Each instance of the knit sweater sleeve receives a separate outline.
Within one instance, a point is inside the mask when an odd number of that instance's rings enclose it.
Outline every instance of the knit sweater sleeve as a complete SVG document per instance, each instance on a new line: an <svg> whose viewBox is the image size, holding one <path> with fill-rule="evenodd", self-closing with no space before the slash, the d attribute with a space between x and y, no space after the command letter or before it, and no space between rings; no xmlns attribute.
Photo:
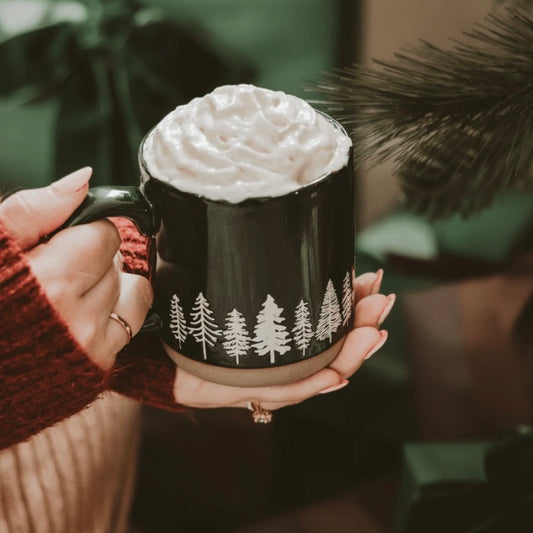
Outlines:
<svg viewBox="0 0 533 533"><path fill-rule="evenodd" d="M51 305L31 270L21 249L0 224L0 449L26 439L43 429L77 412L94 400L105 387L106 376L103 371L91 362L71 335L66 325Z"/></svg>
<svg viewBox="0 0 533 533"><path fill-rule="evenodd" d="M0 224L0 449L10 446L78 412L94 400L100 393L109 388L154 406L174 410L182 410L174 401L173 388L176 371L174 363L166 356L157 337L153 335L139 335L118 356L114 367L108 375L90 361L70 333L66 324L54 309L31 270L23 252ZM121 220L115 221L124 239L122 249L126 271L148 276L148 255L151 243L139 235L131 223Z"/></svg>
<svg viewBox="0 0 533 533"><path fill-rule="evenodd" d="M119 353L110 378L109 386L113 390L152 406L180 412L184 408L175 403L173 390L176 373L176 366L166 354L157 335L144 333L139 333L128 346ZM134 274L143 275L151 278L152 273L149 266L155 264L150 258L155 252L153 240L142 237L137 231L132 223L124 219L112 219L122 235L121 251L124 261L124 270Z"/></svg>

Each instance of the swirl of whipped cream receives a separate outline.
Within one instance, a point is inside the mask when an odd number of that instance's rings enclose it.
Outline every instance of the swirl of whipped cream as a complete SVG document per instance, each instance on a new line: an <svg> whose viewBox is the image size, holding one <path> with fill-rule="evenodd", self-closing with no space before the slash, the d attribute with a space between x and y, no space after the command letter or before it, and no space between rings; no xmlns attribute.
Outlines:
<svg viewBox="0 0 533 533"><path fill-rule="evenodd" d="M351 141L344 131L312 108L308 103L298 97L249 85L221 86L209 94L178 107L162 119L146 139L143 148L143 157L148 171L155 178L168 182L180 190L197 194L215 200L222 200L237 203L249 198L278 196L286 194L340 169L347 164Z"/></svg>

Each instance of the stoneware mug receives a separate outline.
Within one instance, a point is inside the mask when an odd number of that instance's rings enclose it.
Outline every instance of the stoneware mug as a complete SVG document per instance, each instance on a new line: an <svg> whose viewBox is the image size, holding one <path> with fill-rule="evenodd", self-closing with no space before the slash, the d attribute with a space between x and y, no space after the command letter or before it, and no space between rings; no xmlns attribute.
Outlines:
<svg viewBox="0 0 533 533"><path fill-rule="evenodd" d="M143 160L143 143L138 153L142 181L139 187L97 187L91 189L85 201L66 225L83 223L110 216L122 216L134 221L141 233L155 239L151 261L155 298L152 310L160 317L159 333L166 351L177 365L207 380L235 386L258 386L288 383L309 376L327 365L336 357L353 322L352 277L354 261L354 179L350 153L348 164L339 171L324 176L284 196L248 199L239 203L212 200L180 190L150 175ZM336 128L343 128L330 118Z"/></svg>

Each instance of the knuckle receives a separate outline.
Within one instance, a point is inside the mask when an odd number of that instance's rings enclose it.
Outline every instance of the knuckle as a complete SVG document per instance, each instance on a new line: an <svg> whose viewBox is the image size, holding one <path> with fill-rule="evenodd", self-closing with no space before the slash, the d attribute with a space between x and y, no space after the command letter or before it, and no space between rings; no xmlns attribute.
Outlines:
<svg viewBox="0 0 533 533"><path fill-rule="evenodd" d="M66 287L72 287L78 281L80 277L80 273L74 270L64 270L62 273L61 285L63 286L63 290Z"/></svg>
<svg viewBox="0 0 533 533"><path fill-rule="evenodd" d="M31 218L33 212L32 203L32 191L20 191L8 197L5 201L0 204L0 218L8 228L17 228L27 223Z"/></svg>
<svg viewBox="0 0 533 533"><path fill-rule="evenodd" d="M121 240L118 231L112 223L106 220L99 220L94 222L76 227L75 229L82 233L79 237L81 242L99 256L102 255L106 257L115 255L120 246Z"/></svg>
<svg viewBox="0 0 533 533"><path fill-rule="evenodd" d="M18 192L10 197L2 204L4 208L7 208L12 214L16 214L22 217L31 215L33 211L33 204L34 206L33 197L33 190L26 190Z"/></svg>
<svg viewBox="0 0 533 533"><path fill-rule="evenodd" d="M98 282L99 278L96 274L79 269L73 268L68 269L62 269L60 274L61 278L57 281L63 286L63 292L72 291L73 287L79 289L81 287L87 288L92 287Z"/></svg>
<svg viewBox="0 0 533 533"><path fill-rule="evenodd" d="M332 381L338 380L339 376L337 372L332 368L331 367L327 367L322 370L324 381L324 382L329 383ZM321 383L320 385L319 385L322 390L323 386Z"/></svg>
<svg viewBox="0 0 533 533"><path fill-rule="evenodd" d="M113 255L118 251L121 244L121 238L119 233L116 227L108 220L100 220L93 223L97 227L101 237L102 244L106 249L113 250Z"/></svg>

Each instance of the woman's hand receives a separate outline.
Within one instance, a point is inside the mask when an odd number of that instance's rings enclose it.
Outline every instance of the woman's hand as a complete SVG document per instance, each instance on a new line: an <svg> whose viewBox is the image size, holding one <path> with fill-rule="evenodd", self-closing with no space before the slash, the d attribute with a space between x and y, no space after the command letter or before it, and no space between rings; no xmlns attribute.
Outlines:
<svg viewBox="0 0 533 533"><path fill-rule="evenodd" d="M41 242L42 238L59 228L81 203L87 194L88 182L92 173L91 168L83 168L45 188L21 191L9 197L0 204L0 222L23 249L32 270L52 305L67 325L72 335L90 359L104 370L111 368L117 354L128 342L128 335L122 326L110 318L110 313L115 312L129 324L134 335L138 332L152 303L152 290L148 281L143 277L121 272L121 258L118 251L121 239L114 225L106 220L64 229L45 242Z"/></svg>
<svg viewBox="0 0 533 533"><path fill-rule="evenodd" d="M385 296L379 293L383 273L381 269L376 273L363 274L354 280L355 317L354 328L348 335L343 347L336 359L326 368L305 379L289 385L248 388L233 387L212 383L199 378L180 368L177 369L174 385L174 397L177 403L191 407L202 408L227 407L247 407L250 402L259 403L263 409L272 410L298 403L318 394L332 392L348 384L347 379L358 370L362 363L382 347L387 338L387 332L379 328L390 312L395 302L395 294Z"/></svg>

